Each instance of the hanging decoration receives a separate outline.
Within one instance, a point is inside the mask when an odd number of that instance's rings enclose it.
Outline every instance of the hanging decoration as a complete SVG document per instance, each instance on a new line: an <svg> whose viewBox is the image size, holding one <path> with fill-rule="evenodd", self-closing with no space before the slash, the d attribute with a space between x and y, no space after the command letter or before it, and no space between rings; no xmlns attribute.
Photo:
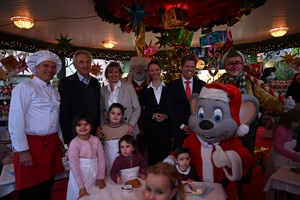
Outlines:
<svg viewBox="0 0 300 200"><path fill-rule="evenodd" d="M159 44L159 49L163 46L165 50L165 46L168 45L167 40L167 32L165 31L163 32L161 32L161 37L155 36L158 40L159 41L154 44Z"/></svg>
<svg viewBox="0 0 300 200"><path fill-rule="evenodd" d="M20 59L19 57L19 63L13 55L9 55L9 56L1 60L2 65L3 65L6 70L4 70L0 68L0 79L5 80L6 80L16 75L20 72L26 70L27 70L27 66L25 62L25 57L24 59Z"/></svg>
<svg viewBox="0 0 300 200"><path fill-rule="evenodd" d="M148 60L152 60L154 58L154 54L158 52L158 50L157 46L153 45L152 47L152 39L149 44L148 46L146 43L144 50L144 58L145 56Z"/></svg>
<svg viewBox="0 0 300 200"><path fill-rule="evenodd" d="M292 64L294 59L295 55L292 55L292 52L288 53L286 51L285 56L280 56L283 58L283 62L287 64Z"/></svg>
<svg viewBox="0 0 300 200"><path fill-rule="evenodd" d="M247 15L251 13L253 9L263 5L267 0L231 0L223 1L217 0L195 1L153 0L149 1L141 0L94 0L95 4L95 10L100 18L104 21L115 24L125 24L132 20L132 18L128 18L128 11L124 7L124 6L133 10L137 10L137 7L140 3L147 2L149 6L140 6L141 16L143 12L151 14L151 16L143 16L143 21L146 27L146 31L150 31L156 33L160 32L162 30L167 30L171 28L180 26L190 31L196 31L203 27L211 27L222 25L226 25L230 19L236 19L236 17L241 18L243 14ZM232 25L235 23L230 23L228 24ZM166 12L162 12L163 9ZM161 16L165 15L165 17Z"/></svg>
<svg viewBox="0 0 300 200"><path fill-rule="evenodd" d="M59 49L60 50L64 52L71 51L71 48L69 48L73 45L69 42L73 39L68 39L68 35L67 33L64 37L62 34L60 34L60 38L55 38L58 43L57 45Z"/></svg>
<svg viewBox="0 0 300 200"><path fill-rule="evenodd" d="M182 46L189 47L191 44L194 34L194 32L190 31L187 30L183 28L178 28L180 29L173 29L168 31L167 42L169 44L172 46Z"/></svg>
<svg viewBox="0 0 300 200"><path fill-rule="evenodd" d="M188 18L188 14L187 9L172 7L171 9L167 11L162 15L162 19L163 25L165 29L171 29L182 28L190 23L189 19Z"/></svg>
<svg viewBox="0 0 300 200"><path fill-rule="evenodd" d="M126 6L123 5L124 8L128 11L130 15L130 19L126 27L131 26L132 33L133 32L134 32L136 37L135 41L137 54L138 56L142 56L143 54L143 49L145 42L145 32L146 34L145 25L143 19L146 16L150 16L152 15L145 12L145 8L150 4L148 3L142 6L140 2L140 0L138 0L136 4L133 6L136 8L130 8Z"/></svg>
<svg viewBox="0 0 300 200"><path fill-rule="evenodd" d="M98 76L101 72L102 68L100 67L103 66L98 64L100 63L95 64L95 63L91 66L90 70L90 73L96 76Z"/></svg>
<svg viewBox="0 0 300 200"><path fill-rule="evenodd" d="M26 63L26 58L25 56L22 60L19 56L18 59L19 65L18 70L24 74L25 69L27 72L29 72L28 67Z"/></svg>

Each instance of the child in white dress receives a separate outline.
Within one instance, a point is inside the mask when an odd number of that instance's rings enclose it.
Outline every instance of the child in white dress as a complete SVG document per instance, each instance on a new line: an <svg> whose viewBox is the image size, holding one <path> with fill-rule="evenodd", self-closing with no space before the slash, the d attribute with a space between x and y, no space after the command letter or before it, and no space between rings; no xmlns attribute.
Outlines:
<svg viewBox="0 0 300 200"><path fill-rule="evenodd" d="M73 123L73 132L77 135L71 142L69 146L68 157L69 157L70 169L68 186L67 193L67 200L76 200L88 194L88 190L92 187L96 185L101 189L105 187L106 185L104 180L105 176L105 160L103 148L99 138L90 134L92 129L91 122L90 118L86 115L82 114L75 117Z"/></svg>
<svg viewBox="0 0 300 200"><path fill-rule="evenodd" d="M105 157L106 163L106 175L109 175L112 165L116 157L119 155L118 150L118 145L119 139L123 136L128 134L128 125L127 125L122 121L124 112L124 107L119 103L113 103L110 107L108 112L109 122L106 124L102 126L102 135L104 142L103 144L104 148Z"/></svg>

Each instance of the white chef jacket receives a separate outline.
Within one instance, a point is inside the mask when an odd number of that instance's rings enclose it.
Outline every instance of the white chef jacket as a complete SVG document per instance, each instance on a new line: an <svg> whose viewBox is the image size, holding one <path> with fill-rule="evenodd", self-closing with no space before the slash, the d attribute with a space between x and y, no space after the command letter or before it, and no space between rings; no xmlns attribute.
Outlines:
<svg viewBox="0 0 300 200"><path fill-rule="evenodd" d="M12 96L10 104L9 119L9 130L13 147L13 150L17 152L24 151L29 149L27 141L26 134L43 136L58 132L60 138L63 142L63 137L60 128L59 121L60 96L57 90L52 87L51 84L48 85L43 81L35 76L32 80L25 81L16 85L12 92Z"/></svg>

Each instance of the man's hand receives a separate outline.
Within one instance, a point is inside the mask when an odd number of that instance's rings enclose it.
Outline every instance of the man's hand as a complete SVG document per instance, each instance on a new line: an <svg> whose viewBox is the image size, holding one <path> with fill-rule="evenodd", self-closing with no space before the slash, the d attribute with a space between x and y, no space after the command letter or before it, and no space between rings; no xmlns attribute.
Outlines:
<svg viewBox="0 0 300 200"><path fill-rule="evenodd" d="M187 125L186 124L182 130L184 131L186 135L191 135L189 134L193 133L193 130Z"/></svg>
<svg viewBox="0 0 300 200"><path fill-rule="evenodd" d="M19 155L20 163L25 167L31 167L33 164L33 162L31 154L29 150L24 151L20 152L19 151Z"/></svg>

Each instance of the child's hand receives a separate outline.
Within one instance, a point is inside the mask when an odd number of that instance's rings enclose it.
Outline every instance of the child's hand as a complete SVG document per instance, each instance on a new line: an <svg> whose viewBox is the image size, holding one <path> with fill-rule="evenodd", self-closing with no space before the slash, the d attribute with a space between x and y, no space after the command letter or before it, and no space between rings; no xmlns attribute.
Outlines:
<svg viewBox="0 0 300 200"><path fill-rule="evenodd" d="M144 174L140 174L140 178L143 180L147 179L146 178L146 175Z"/></svg>
<svg viewBox="0 0 300 200"><path fill-rule="evenodd" d="M99 186L99 189L104 189L102 188L106 187L105 181L102 179L100 179L96 181L96 186Z"/></svg>
<svg viewBox="0 0 300 200"><path fill-rule="evenodd" d="M85 186L83 189L82 187L79 191L79 195L78 199L79 199L86 195L90 195L89 194L86 189Z"/></svg>
<svg viewBox="0 0 300 200"><path fill-rule="evenodd" d="M122 184L122 178L119 176L117 176L117 182L118 184Z"/></svg>

